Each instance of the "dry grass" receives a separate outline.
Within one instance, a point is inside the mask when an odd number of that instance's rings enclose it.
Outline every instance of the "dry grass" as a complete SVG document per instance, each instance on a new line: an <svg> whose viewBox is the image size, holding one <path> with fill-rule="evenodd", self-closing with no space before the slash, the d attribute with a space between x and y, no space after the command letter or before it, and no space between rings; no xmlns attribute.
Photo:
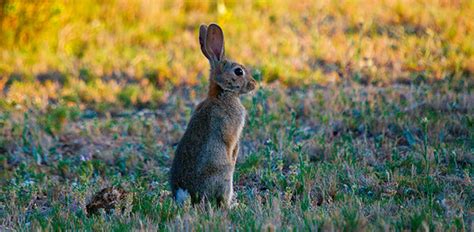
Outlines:
<svg viewBox="0 0 474 232"><path fill-rule="evenodd" d="M285 1L219 1L215 2L199 1L116 1L68 1L25 2L3 1L0 38L3 42L0 51L2 61L0 72L5 79L15 72L27 78L54 70L64 73L65 78L78 78L86 74L95 77L113 76L117 72L139 79L151 75L158 80L176 83L199 83L199 75L206 67L206 60L199 54L196 37L198 25L204 22L216 21L224 27L228 43L227 52L234 58L255 66L264 71L266 80L280 80L289 84L318 82L323 83L352 79L356 76L366 82L391 83L398 80L409 81L419 74L437 80L452 76L462 78L474 72L474 24L471 19L474 9L473 1L430 1L400 0L372 1L300 1L296 3Z"/></svg>

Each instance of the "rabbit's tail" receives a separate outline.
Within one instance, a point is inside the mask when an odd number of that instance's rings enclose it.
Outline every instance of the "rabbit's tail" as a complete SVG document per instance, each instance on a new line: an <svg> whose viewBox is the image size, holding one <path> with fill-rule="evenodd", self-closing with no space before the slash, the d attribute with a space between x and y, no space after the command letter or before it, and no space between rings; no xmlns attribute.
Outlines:
<svg viewBox="0 0 474 232"><path fill-rule="evenodd" d="M187 190L184 190L180 188L176 191L175 196L175 200L178 205L183 205L190 196Z"/></svg>

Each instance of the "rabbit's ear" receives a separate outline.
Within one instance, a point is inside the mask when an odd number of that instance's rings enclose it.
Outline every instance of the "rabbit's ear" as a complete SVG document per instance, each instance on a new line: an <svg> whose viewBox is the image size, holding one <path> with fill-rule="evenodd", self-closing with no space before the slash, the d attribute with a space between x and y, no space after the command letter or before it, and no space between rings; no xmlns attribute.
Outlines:
<svg viewBox="0 0 474 232"><path fill-rule="evenodd" d="M223 59L225 51L224 50L224 38L222 29L216 24L210 24L208 28L207 29L207 34L205 43L206 49L210 58L211 61L219 61Z"/></svg>
<svg viewBox="0 0 474 232"><path fill-rule="evenodd" d="M206 49L206 43L207 31L207 27L206 25L202 25L200 26L199 35L199 41L202 53L210 60L211 58L208 53Z"/></svg>

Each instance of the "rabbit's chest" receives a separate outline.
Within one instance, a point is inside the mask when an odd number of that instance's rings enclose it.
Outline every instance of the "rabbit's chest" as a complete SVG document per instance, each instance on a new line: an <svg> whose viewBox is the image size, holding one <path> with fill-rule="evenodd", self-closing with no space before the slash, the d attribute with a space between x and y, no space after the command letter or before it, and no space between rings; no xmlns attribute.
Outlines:
<svg viewBox="0 0 474 232"><path fill-rule="evenodd" d="M230 114L226 121L222 131L225 136L226 143L233 146L237 143L239 139L245 124L246 110L242 107L238 107L240 108L235 108L235 111L231 112L229 112Z"/></svg>
<svg viewBox="0 0 474 232"><path fill-rule="evenodd" d="M237 136L240 137L240 135L242 131L245 124L245 121L246 113L244 108L240 113L237 119L236 126L237 126L236 131Z"/></svg>

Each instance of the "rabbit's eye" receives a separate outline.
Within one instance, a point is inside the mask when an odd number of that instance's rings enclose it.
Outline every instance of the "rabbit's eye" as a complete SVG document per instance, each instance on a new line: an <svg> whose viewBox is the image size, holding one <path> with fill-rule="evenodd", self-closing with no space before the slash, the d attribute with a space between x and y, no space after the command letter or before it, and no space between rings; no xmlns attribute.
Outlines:
<svg viewBox="0 0 474 232"><path fill-rule="evenodd" d="M237 67L239 68L234 69L234 74L238 76L242 76L244 73L242 69L242 68Z"/></svg>

